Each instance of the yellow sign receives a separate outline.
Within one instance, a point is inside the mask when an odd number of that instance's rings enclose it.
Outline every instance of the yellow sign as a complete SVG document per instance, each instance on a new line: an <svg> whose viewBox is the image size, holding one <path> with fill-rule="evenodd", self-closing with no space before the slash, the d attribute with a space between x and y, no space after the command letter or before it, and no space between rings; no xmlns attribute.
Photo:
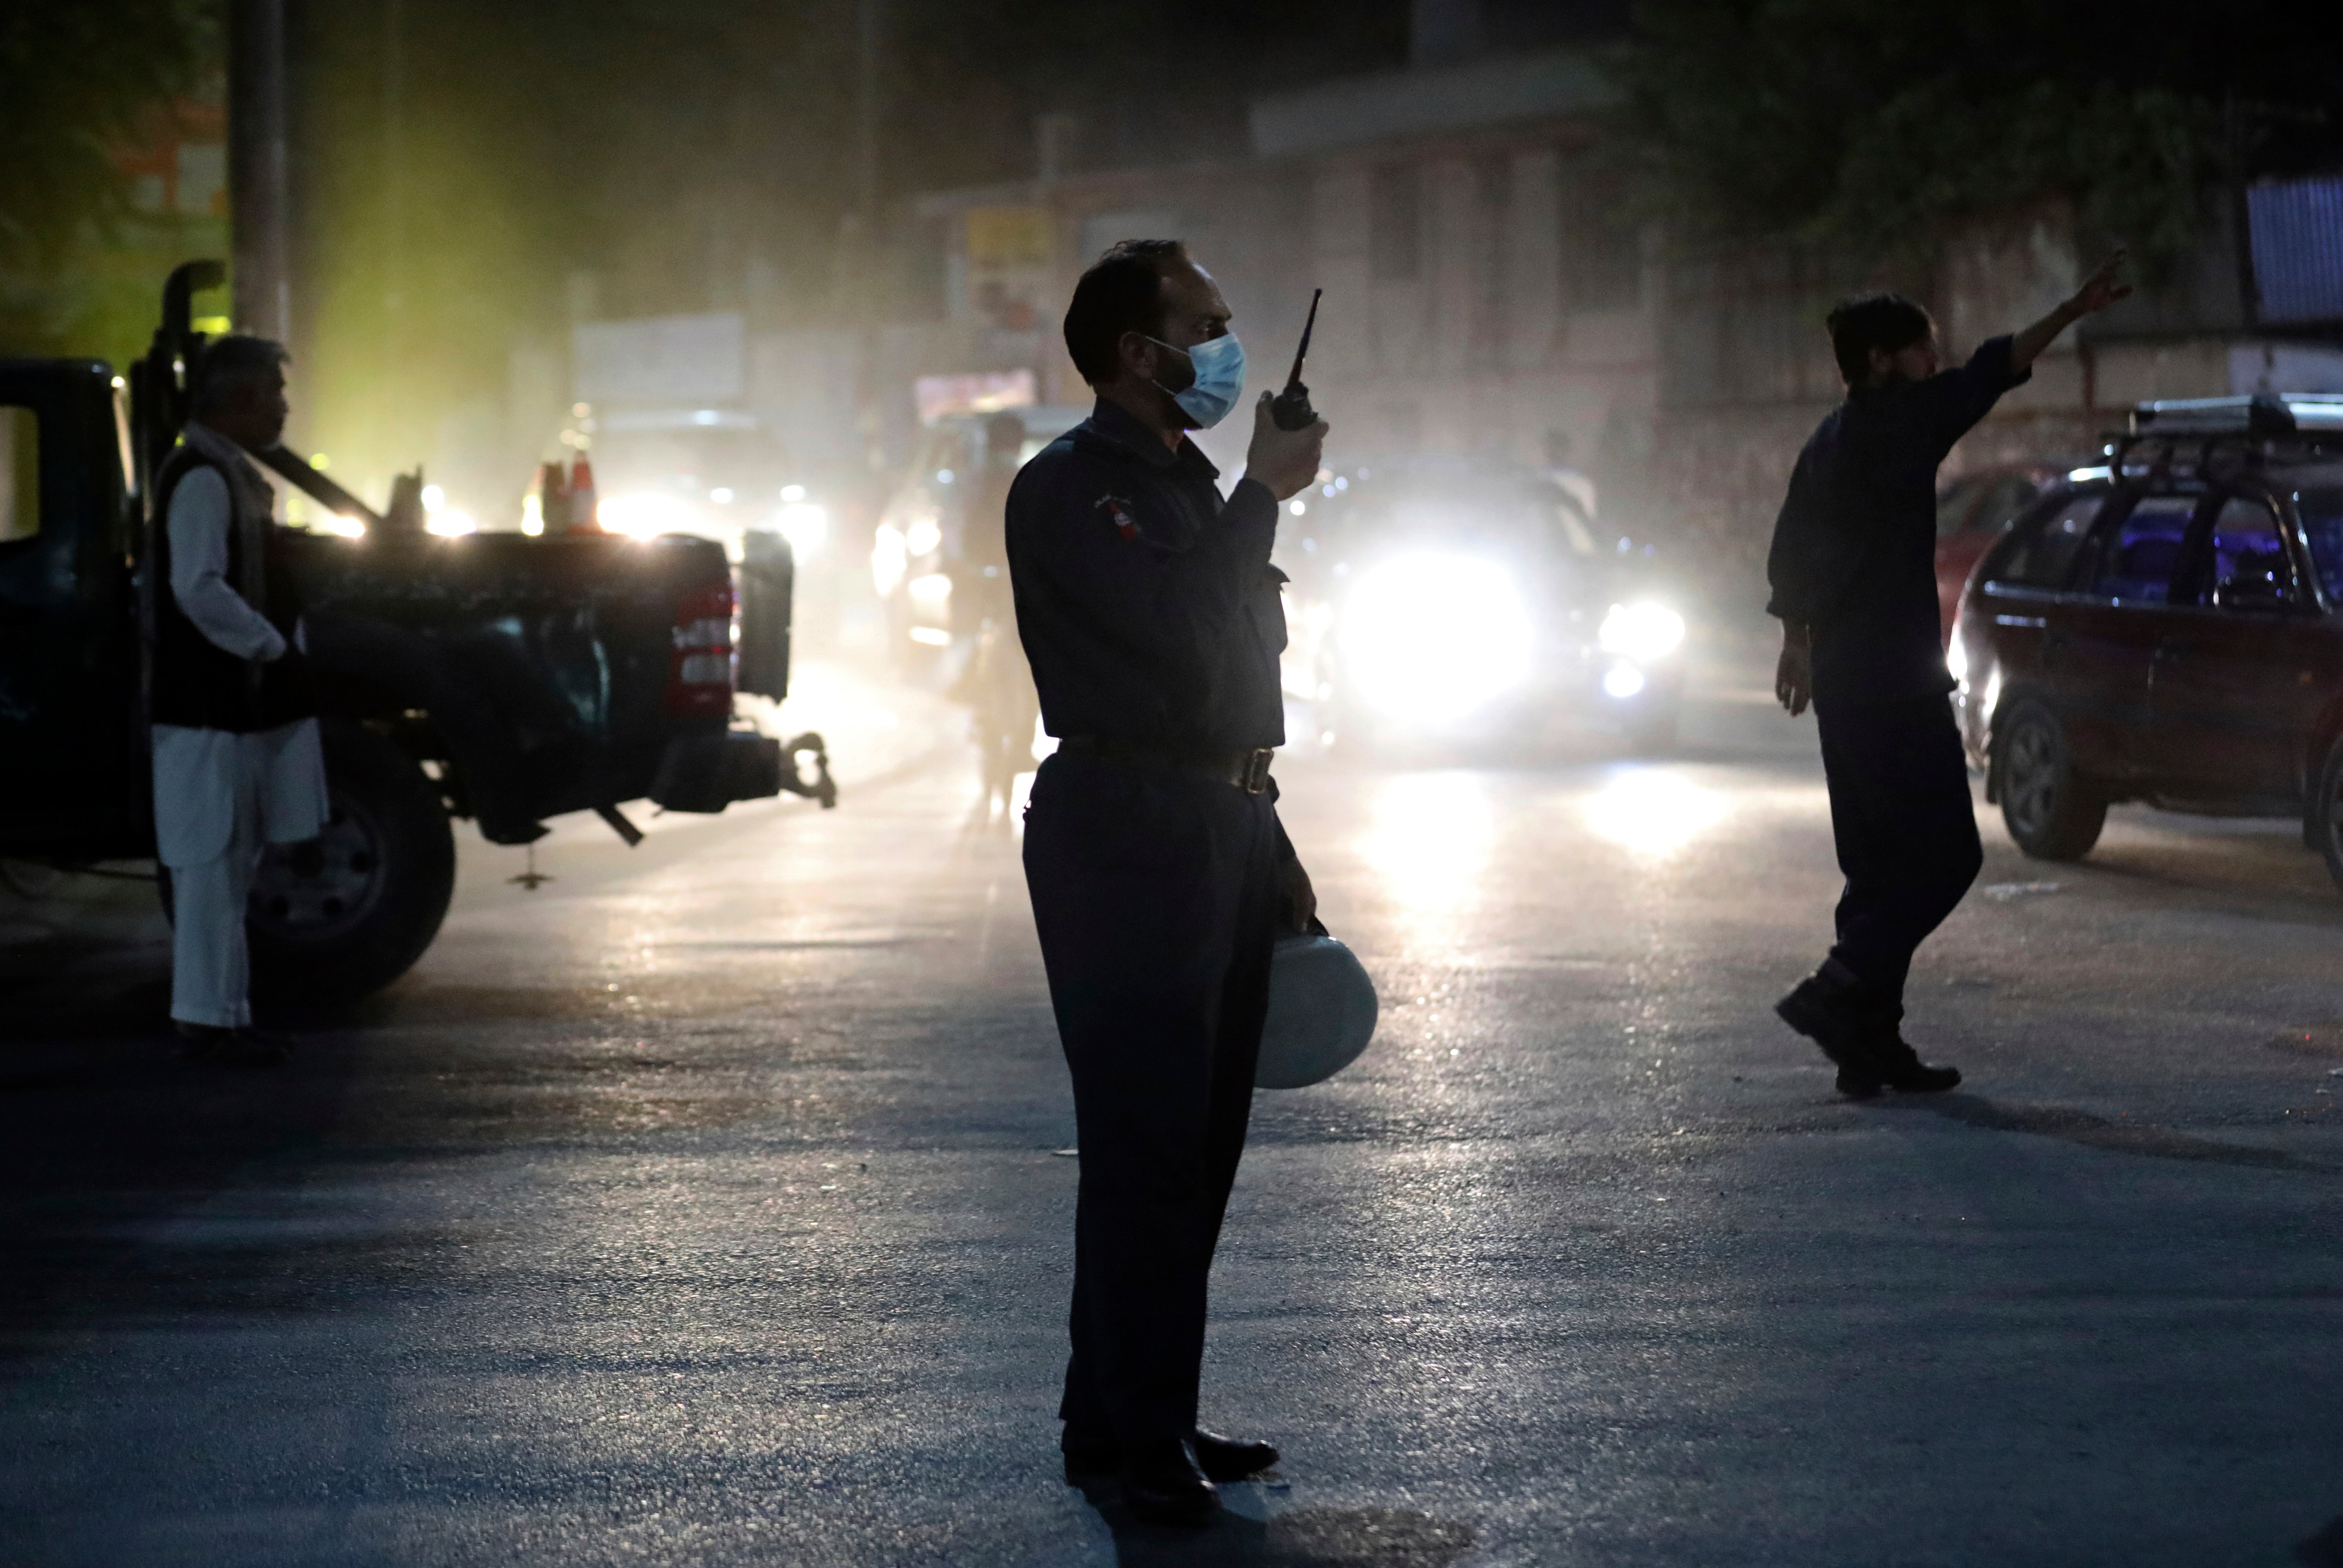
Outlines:
<svg viewBox="0 0 2343 1568"><path fill-rule="evenodd" d="M966 215L968 258L971 266L978 268L1047 267L1053 257L1054 224L1048 209L1038 206L991 206L970 208Z"/></svg>

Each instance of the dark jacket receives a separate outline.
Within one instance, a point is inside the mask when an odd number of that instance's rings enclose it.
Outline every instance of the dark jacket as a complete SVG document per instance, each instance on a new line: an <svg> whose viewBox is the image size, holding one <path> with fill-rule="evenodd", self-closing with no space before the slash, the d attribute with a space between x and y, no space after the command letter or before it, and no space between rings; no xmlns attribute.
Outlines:
<svg viewBox="0 0 2343 1568"><path fill-rule="evenodd" d="M1856 388L1817 427L1800 455L1779 515L1768 558L1769 613L1813 631L1813 699L1818 707L1880 703L1948 692L1954 684L1944 664L1934 568L1936 468L1956 441L1980 420L2003 393L2029 378L2010 369L2011 338L2004 335L1984 342L1966 365L1920 381Z"/></svg>
<svg viewBox="0 0 2343 1568"><path fill-rule="evenodd" d="M268 542L278 531L269 518L249 517L235 477L191 446L183 444L173 451L156 477L154 543L148 568L154 587L155 625L149 718L157 724L246 733L267 730L317 713L307 660L290 644L298 611L282 587L286 573L267 570ZM258 580L268 585L256 606L288 641L284 656L267 662L244 659L213 644L182 611L171 586L172 558L168 523L170 503L180 483L199 467L219 473L230 500L227 578L241 593L254 578L246 573L248 554L256 545L264 557Z"/></svg>
<svg viewBox="0 0 2343 1568"><path fill-rule="evenodd" d="M1242 480L1224 503L1215 485L1218 471L1190 441L1173 451L1121 408L1101 400L1091 417L1037 454L1012 484L1007 505L1007 547L1020 635L1031 666L1046 729L1051 735L1108 738L1194 754L1224 754L1281 745L1283 739L1279 658L1286 640L1278 571L1269 563L1279 514L1276 500L1258 480Z"/></svg>

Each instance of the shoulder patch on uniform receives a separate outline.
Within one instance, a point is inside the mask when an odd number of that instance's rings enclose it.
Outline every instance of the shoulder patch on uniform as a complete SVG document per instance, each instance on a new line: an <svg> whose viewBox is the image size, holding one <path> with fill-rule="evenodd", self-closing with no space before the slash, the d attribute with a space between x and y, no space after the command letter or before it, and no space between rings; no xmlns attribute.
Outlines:
<svg viewBox="0 0 2343 1568"><path fill-rule="evenodd" d="M1094 503L1094 510L1110 522L1122 539L1132 540L1140 538L1140 529L1130 499L1106 493Z"/></svg>

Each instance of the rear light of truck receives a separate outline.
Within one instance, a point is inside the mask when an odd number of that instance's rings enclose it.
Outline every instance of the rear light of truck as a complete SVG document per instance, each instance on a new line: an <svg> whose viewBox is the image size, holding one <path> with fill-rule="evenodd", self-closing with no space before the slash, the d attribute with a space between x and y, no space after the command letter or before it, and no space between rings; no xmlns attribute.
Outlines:
<svg viewBox="0 0 2343 1568"><path fill-rule="evenodd" d="M679 600L675 613L672 658L664 706L670 716L730 715L734 690L733 591L729 584L691 592Z"/></svg>

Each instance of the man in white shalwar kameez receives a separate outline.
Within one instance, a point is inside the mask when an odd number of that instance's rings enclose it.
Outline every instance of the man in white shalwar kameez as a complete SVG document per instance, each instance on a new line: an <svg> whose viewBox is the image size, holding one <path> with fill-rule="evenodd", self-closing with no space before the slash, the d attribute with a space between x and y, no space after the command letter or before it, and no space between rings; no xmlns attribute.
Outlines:
<svg viewBox="0 0 2343 1568"><path fill-rule="evenodd" d="M247 900L265 845L315 839L326 823L327 790L321 747L295 613L272 600L266 571L274 495L245 454L276 446L287 417L282 347L259 337L226 337L209 345L192 370L191 412L182 445L163 466L155 485L164 520L159 549L152 738L158 859L172 870L174 926L172 1017L193 1054L259 1063L282 1059L285 1044L252 1030L245 917Z"/></svg>

